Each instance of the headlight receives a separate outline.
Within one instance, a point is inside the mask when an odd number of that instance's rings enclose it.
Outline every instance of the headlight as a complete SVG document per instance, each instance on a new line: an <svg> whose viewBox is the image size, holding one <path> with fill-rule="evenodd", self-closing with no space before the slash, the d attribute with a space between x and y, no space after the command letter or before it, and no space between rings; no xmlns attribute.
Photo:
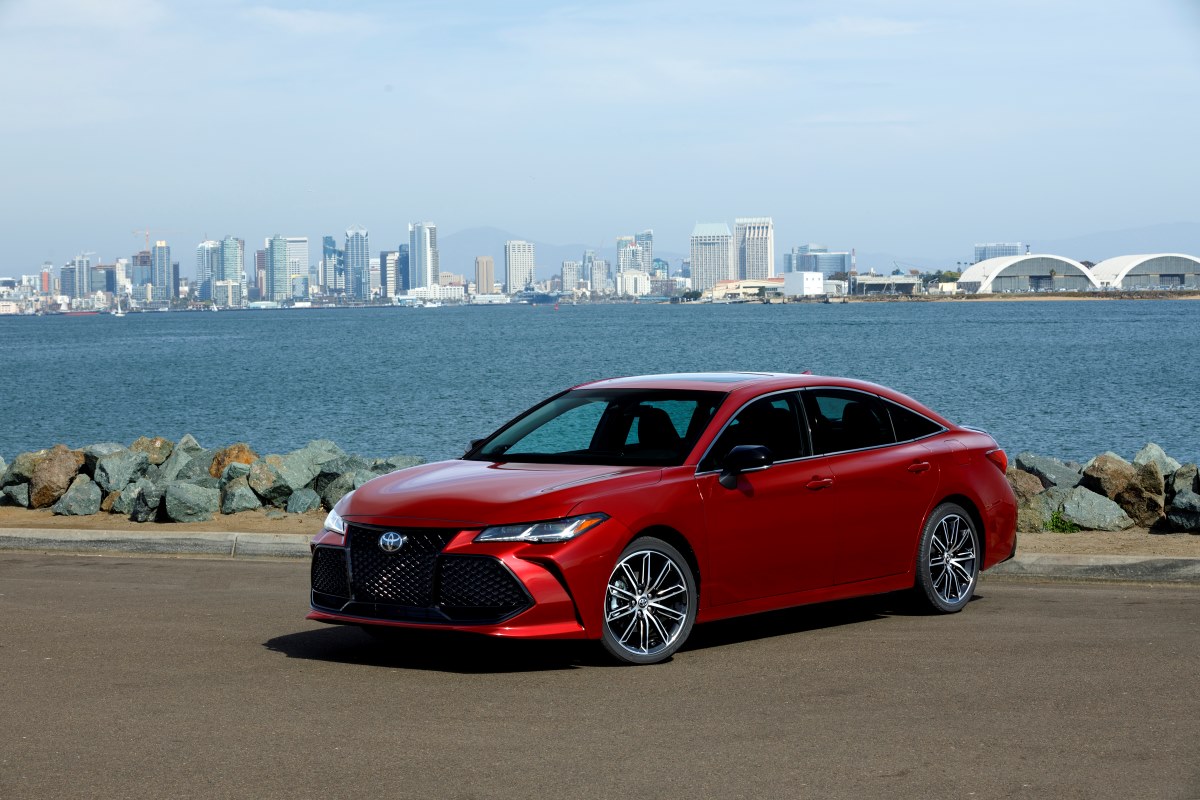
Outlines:
<svg viewBox="0 0 1200 800"><path fill-rule="evenodd" d="M323 524L324 529L340 534L345 535L346 531L346 524L336 510L337 507L344 507L345 503L353 493L353 490L344 496L327 515Z"/></svg>
<svg viewBox="0 0 1200 800"><path fill-rule="evenodd" d="M540 543L559 542L572 539L608 519L607 514L598 513L557 520L490 527L480 532L474 541L515 541Z"/></svg>

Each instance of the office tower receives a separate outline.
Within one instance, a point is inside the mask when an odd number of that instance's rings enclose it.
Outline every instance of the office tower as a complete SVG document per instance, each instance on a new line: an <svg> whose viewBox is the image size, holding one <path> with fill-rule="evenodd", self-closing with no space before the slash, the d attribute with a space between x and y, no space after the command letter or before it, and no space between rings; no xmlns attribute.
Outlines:
<svg viewBox="0 0 1200 800"><path fill-rule="evenodd" d="M308 237L286 237L288 252L288 262L289 282L297 276L302 276L307 279L310 267Z"/></svg>
<svg viewBox="0 0 1200 800"><path fill-rule="evenodd" d="M236 294L229 289L225 291L226 305L241 305L242 300L246 295L247 281L245 271L245 243L243 239L227 236L221 241L221 258L219 280L227 284L232 283L236 284L238 288Z"/></svg>
<svg viewBox="0 0 1200 800"><path fill-rule="evenodd" d="M130 276L131 284L135 287L140 287L152 283L152 260L150 251L140 251L132 256L130 262Z"/></svg>
<svg viewBox="0 0 1200 800"><path fill-rule="evenodd" d="M439 282L438 278L439 268L436 225L431 222L409 223L409 289L437 286Z"/></svg>
<svg viewBox="0 0 1200 800"><path fill-rule="evenodd" d="M571 292L577 289L580 281L582 264L578 261L562 261L561 274L562 292Z"/></svg>
<svg viewBox="0 0 1200 800"><path fill-rule="evenodd" d="M379 283L381 296L389 299L398 296L398 277L396 272L399 255L398 251L380 251L378 260L379 266Z"/></svg>
<svg viewBox="0 0 1200 800"><path fill-rule="evenodd" d="M609 275L609 265L606 260L594 258L594 254L588 251L593 257L586 272L591 288L592 295L599 295L608 293Z"/></svg>
<svg viewBox="0 0 1200 800"><path fill-rule="evenodd" d="M635 242L640 251L641 264L640 269L649 274L653 273L655 260L653 254L653 230L648 229L635 235Z"/></svg>
<svg viewBox="0 0 1200 800"><path fill-rule="evenodd" d="M83 298L99 287L93 287L91 283L91 260L89 254L84 253L77 256L68 263L72 269L70 274L71 280L69 284L66 279L61 280L63 293L73 298Z"/></svg>
<svg viewBox="0 0 1200 800"><path fill-rule="evenodd" d="M212 288L214 280L223 280L222 244L215 240L205 240L197 246L196 255L196 295L199 300L212 300Z"/></svg>
<svg viewBox="0 0 1200 800"><path fill-rule="evenodd" d="M170 248L166 241L156 241L151 251L151 270L152 298L157 301L171 301L173 278Z"/></svg>
<svg viewBox="0 0 1200 800"><path fill-rule="evenodd" d="M52 265L50 262L45 262L40 273L40 293L43 295L48 295L52 293L53 284Z"/></svg>
<svg viewBox="0 0 1200 800"><path fill-rule="evenodd" d="M492 256L478 256L475 260L475 281L477 294L493 294L495 287L494 260Z"/></svg>
<svg viewBox="0 0 1200 800"><path fill-rule="evenodd" d="M975 256L973 261L976 263L992 258L998 257L1022 255L1024 251L1025 245L1019 242L1011 243L979 243L975 244L974 249Z"/></svg>
<svg viewBox="0 0 1200 800"><path fill-rule="evenodd" d="M254 298L261 301L267 299L267 250L264 249L255 251L255 265Z"/></svg>
<svg viewBox="0 0 1200 800"><path fill-rule="evenodd" d="M60 269L60 276L59 281L61 294L73 299L77 297L77 269L73 260L64 265Z"/></svg>
<svg viewBox="0 0 1200 800"><path fill-rule="evenodd" d="M506 293L513 294L531 288L534 280L535 264L534 247L533 243L520 240L514 240L505 242L505 273Z"/></svg>
<svg viewBox="0 0 1200 800"><path fill-rule="evenodd" d="M734 253L733 237L727 224L723 223L697 223L690 238L690 257L692 289L702 291L712 288L719 281L734 279L736 272L736 261Z"/></svg>
<svg viewBox="0 0 1200 800"><path fill-rule="evenodd" d="M759 280L773 277L775 273L773 219L768 217L735 218L735 245L737 256L737 278Z"/></svg>
<svg viewBox="0 0 1200 800"><path fill-rule="evenodd" d="M617 251L616 264L616 270L618 274L625 271L639 269L641 264L640 251L637 246L635 236L619 236L616 240Z"/></svg>
<svg viewBox="0 0 1200 800"><path fill-rule="evenodd" d="M263 299L273 301L283 301L289 297L291 290L289 272L287 238L277 234L267 240L266 257L265 295Z"/></svg>
<svg viewBox="0 0 1200 800"><path fill-rule="evenodd" d="M346 293L359 299L366 300L371 298L369 240L368 231L360 226L353 226L345 231L344 265L347 284Z"/></svg>
<svg viewBox="0 0 1200 800"><path fill-rule="evenodd" d="M319 281L325 292L330 294L346 292L346 283L344 250L339 248L333 236L324 236Z"/></svg>
<svg viewBox="0 0 1200 800"><path fill-rule="evenodd" d="M402 295L407 294L410 287L410 269L409 244L403 243L398 246L396 271L397 275L396 285L398 294Z"/></svg>
<svg viewBox="0 0 1200 800"><path fill-rule="evenodd" d="M792 248L790 253L784 255L784 272L820 272L827 276L839 273L849 274L853 268L853 253L846 251L831 252L824 246L812 243Z"/></svg>

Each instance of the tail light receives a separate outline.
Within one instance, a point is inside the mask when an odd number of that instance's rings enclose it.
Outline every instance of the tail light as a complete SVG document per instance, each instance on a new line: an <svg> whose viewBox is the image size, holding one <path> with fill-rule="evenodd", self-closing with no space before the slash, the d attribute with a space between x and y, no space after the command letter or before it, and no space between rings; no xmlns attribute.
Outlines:
<svg viewBox="0 0 1200 800"><path fill-rule="evenodd" d="M1002 473L1006 473L1008 465L1008 457L1002 449L997 448L987 451L985 454L986 458L998 467Z"/></svg>

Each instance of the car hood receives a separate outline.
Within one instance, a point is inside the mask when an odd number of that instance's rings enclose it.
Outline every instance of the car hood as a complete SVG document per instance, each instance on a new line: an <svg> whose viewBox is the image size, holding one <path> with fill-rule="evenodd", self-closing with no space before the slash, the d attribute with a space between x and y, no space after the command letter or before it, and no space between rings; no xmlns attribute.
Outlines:
<svg viewBox="0 0 1200 800"><path fill-rule="evenodd" d="M632 490L657 483L661 477L661 468L513 463L455 460L408 468L373 479L356 490L340 513L346 520L370 524L370 519L445 524L473 527L560 518L568 515L581 501L603 494Z"/></svg>

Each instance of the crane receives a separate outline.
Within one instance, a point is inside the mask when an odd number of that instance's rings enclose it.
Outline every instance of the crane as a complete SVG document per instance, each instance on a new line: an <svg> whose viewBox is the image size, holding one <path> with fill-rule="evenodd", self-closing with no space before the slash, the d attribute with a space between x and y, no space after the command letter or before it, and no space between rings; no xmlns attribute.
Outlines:
<svg viewBox="0 0 1200 800"><path fill-rule="evenodd" d="M136 229L132 231L133 235L138 236L144 236L145 245L144 249L148 252L150 249L150 237L151 233L160 234L177 234L182 232L176 230L154 229L147 228L141 229Z"/></svg>

